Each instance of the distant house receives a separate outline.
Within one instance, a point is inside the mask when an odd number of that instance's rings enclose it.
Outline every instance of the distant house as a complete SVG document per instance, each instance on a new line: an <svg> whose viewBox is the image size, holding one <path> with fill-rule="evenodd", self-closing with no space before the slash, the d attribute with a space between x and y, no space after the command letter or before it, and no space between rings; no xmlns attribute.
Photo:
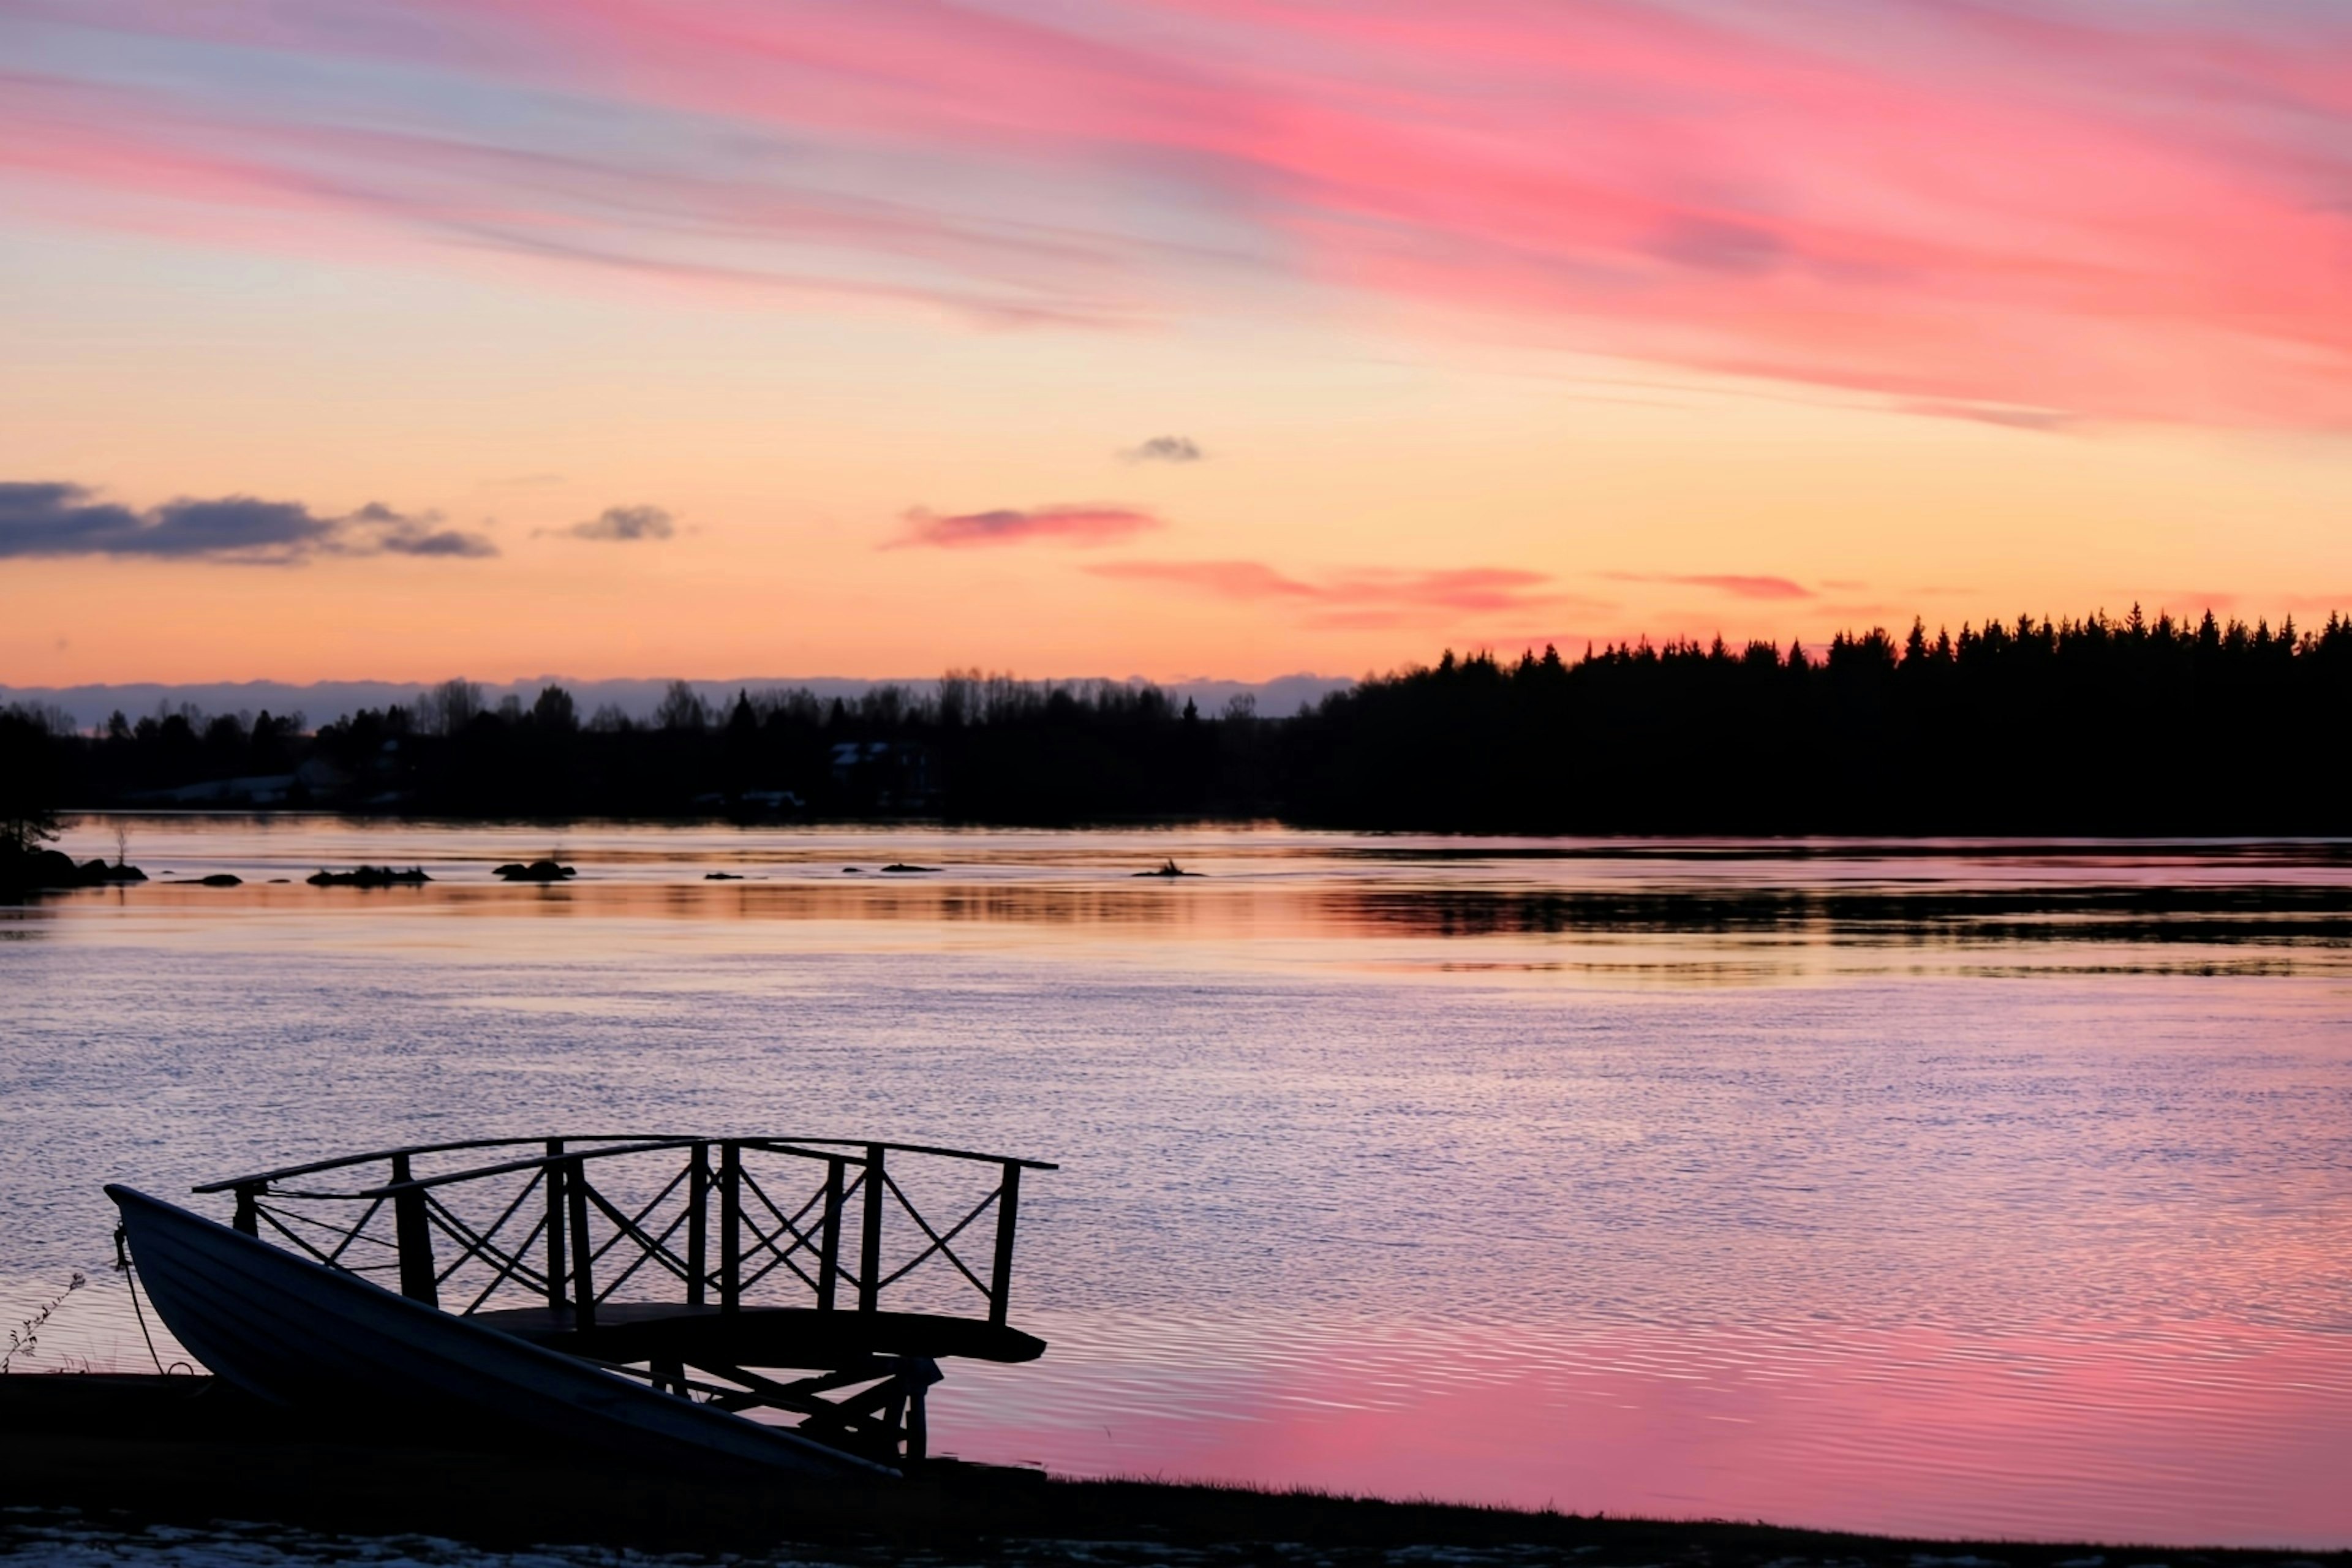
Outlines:
<svg viewBox="0 0 2352 1568"><path fill-rule="evenodd" d="M177 787L127 793L122 798L126 804L153 805L267 807L284 805L298 784L298 775L292 773L278 775L261 775L205 781Z"/></svg>
<svg viewBox="0 0 2352 1568"><path fill-rule="evenodd" d="M748 811L761 811L778 816L797 813L803 809L804 803L799 794L792 790L745 790L737 798L740 808Z"/></svg>
<svg viewBox="0 0 2352 1568"><path fill-rule="evenodd" d="M901 742L853 742L837 743L831 748L831 773L835 785L851 797L869 800L874 810L919 812L935 810L940 803L936 764L931 749L919 743Z"/></svg>

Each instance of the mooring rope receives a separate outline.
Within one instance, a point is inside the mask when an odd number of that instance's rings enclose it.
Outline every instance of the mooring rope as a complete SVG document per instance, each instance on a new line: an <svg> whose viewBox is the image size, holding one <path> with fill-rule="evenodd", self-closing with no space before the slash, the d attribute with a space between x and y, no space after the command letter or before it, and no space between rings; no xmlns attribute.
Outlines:
<svg viewBox="0 0 2352 1568"><path fill-rule="evenodd" d="M126 1227L119 1225L114 1234L117 1255L117 1270L124 1276L139 1326L159 1375L169 1376L169 1372L161 1361L145 1321L134 1269L128 1253ZM173 1366L184 1368L193 1374L194 1369L183 1362L175 1362Z"/></svg>

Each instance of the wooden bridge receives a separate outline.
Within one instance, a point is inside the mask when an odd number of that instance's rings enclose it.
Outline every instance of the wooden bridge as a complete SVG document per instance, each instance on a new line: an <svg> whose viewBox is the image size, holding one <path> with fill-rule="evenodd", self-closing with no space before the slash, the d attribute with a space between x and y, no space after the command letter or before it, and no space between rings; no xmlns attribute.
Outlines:
<svg viewBox="0 0 2352 1568"><path fill-rule="evenodd" d="M895 1467L921 1461L927 1446L925 1393L948 1356L1010 1363L1036 1359L1045 1345L1008 1322L1022 1172L1055 1170L1052 1163L921 1145L826 1140L602 1134L468 1141L375 1151L204 1184L195 1193L235 1194L234 1226L331 1268L370 1277L404 1295L677 1394L734 1411L772 1411L806 1436Z"/></svg>

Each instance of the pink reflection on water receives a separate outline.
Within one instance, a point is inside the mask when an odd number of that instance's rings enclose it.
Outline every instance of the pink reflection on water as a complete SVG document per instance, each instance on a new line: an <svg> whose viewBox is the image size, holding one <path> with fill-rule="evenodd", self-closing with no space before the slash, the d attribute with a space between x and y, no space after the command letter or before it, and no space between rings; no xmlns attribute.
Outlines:
<svg viewBox="0 0 2352 1568"><path fill-rule="evenodd" d="M1432 1326L1403 1331L1360 1324L1323 1332L1144 1320L1035 1321L1054 1342L1044 1363L1018 1369L957 1369L934 1406L942 1448L978 1460L1041 1463L1058 1473L1206 1479L1624 1514L1741 1519L1903 1534L2338 1547L2352 1540L2352 1489L2340 1485L2342 1455L2352 1451L2352 1363L2342 1342L2241 1322L2048 1326L2041 1331L1979 1333L1935 1329L1605 1327L1583 1333Z"/></svg>
<svg viewBox="0 0 2352 1568"><path fill-rule="evenodd" d="M490 865L548 851L547 828L154 821L134 825L133 859L247 881L79 894L0 915L12 1012L0 1036L0 1184L16 1203L0 1316L51 1289L68 1260L103 1268L102 1178L169 1171L188 1181L292 1156L289 1128L315 1127L333 1146L563 1124L807 1126L811 1107L835 1107L838 1124L1043 1153L1065 1163L1026 1209L1015 1321L1053 1342L1034 1366L951 1366L933 1428L945 1450L1079 1474L1138 1473L1930 1533L2352 1546L2352 1315L2344 1243L2352 1234L2352 860L2344 846L1546 844L1197 829L1106 835L568 827L581 880L554 889L496 883ZM81 1292L49 1348L133 1369L146 1355L119 1290ZM375 893L302 885L312 865L425 862L434 884ZM841 874L896 858L948 868L919 879ZM1207 875L1181 884L1133 877L1169 855Z"/></svg>

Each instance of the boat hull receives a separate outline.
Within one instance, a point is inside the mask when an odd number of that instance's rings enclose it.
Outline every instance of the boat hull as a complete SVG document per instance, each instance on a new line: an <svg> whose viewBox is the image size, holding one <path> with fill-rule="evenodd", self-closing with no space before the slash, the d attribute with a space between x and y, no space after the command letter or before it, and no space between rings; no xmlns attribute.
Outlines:
<svg viewBox="0 0 2352 1568"><path fill-rule="evenodd" d="M896 1475L892 1470L793 1434L648 1387L485 1326L392 1293L357 1276L331 1269L123 1185L106 1187L120 1211L142 1285L173 1334L214 1373L260 1398L282 1405L364 1409L383 1405L430 1408L456 1424L477 1420L536 1431L563 1442L670 1466L841 1475Z"/></svg>

